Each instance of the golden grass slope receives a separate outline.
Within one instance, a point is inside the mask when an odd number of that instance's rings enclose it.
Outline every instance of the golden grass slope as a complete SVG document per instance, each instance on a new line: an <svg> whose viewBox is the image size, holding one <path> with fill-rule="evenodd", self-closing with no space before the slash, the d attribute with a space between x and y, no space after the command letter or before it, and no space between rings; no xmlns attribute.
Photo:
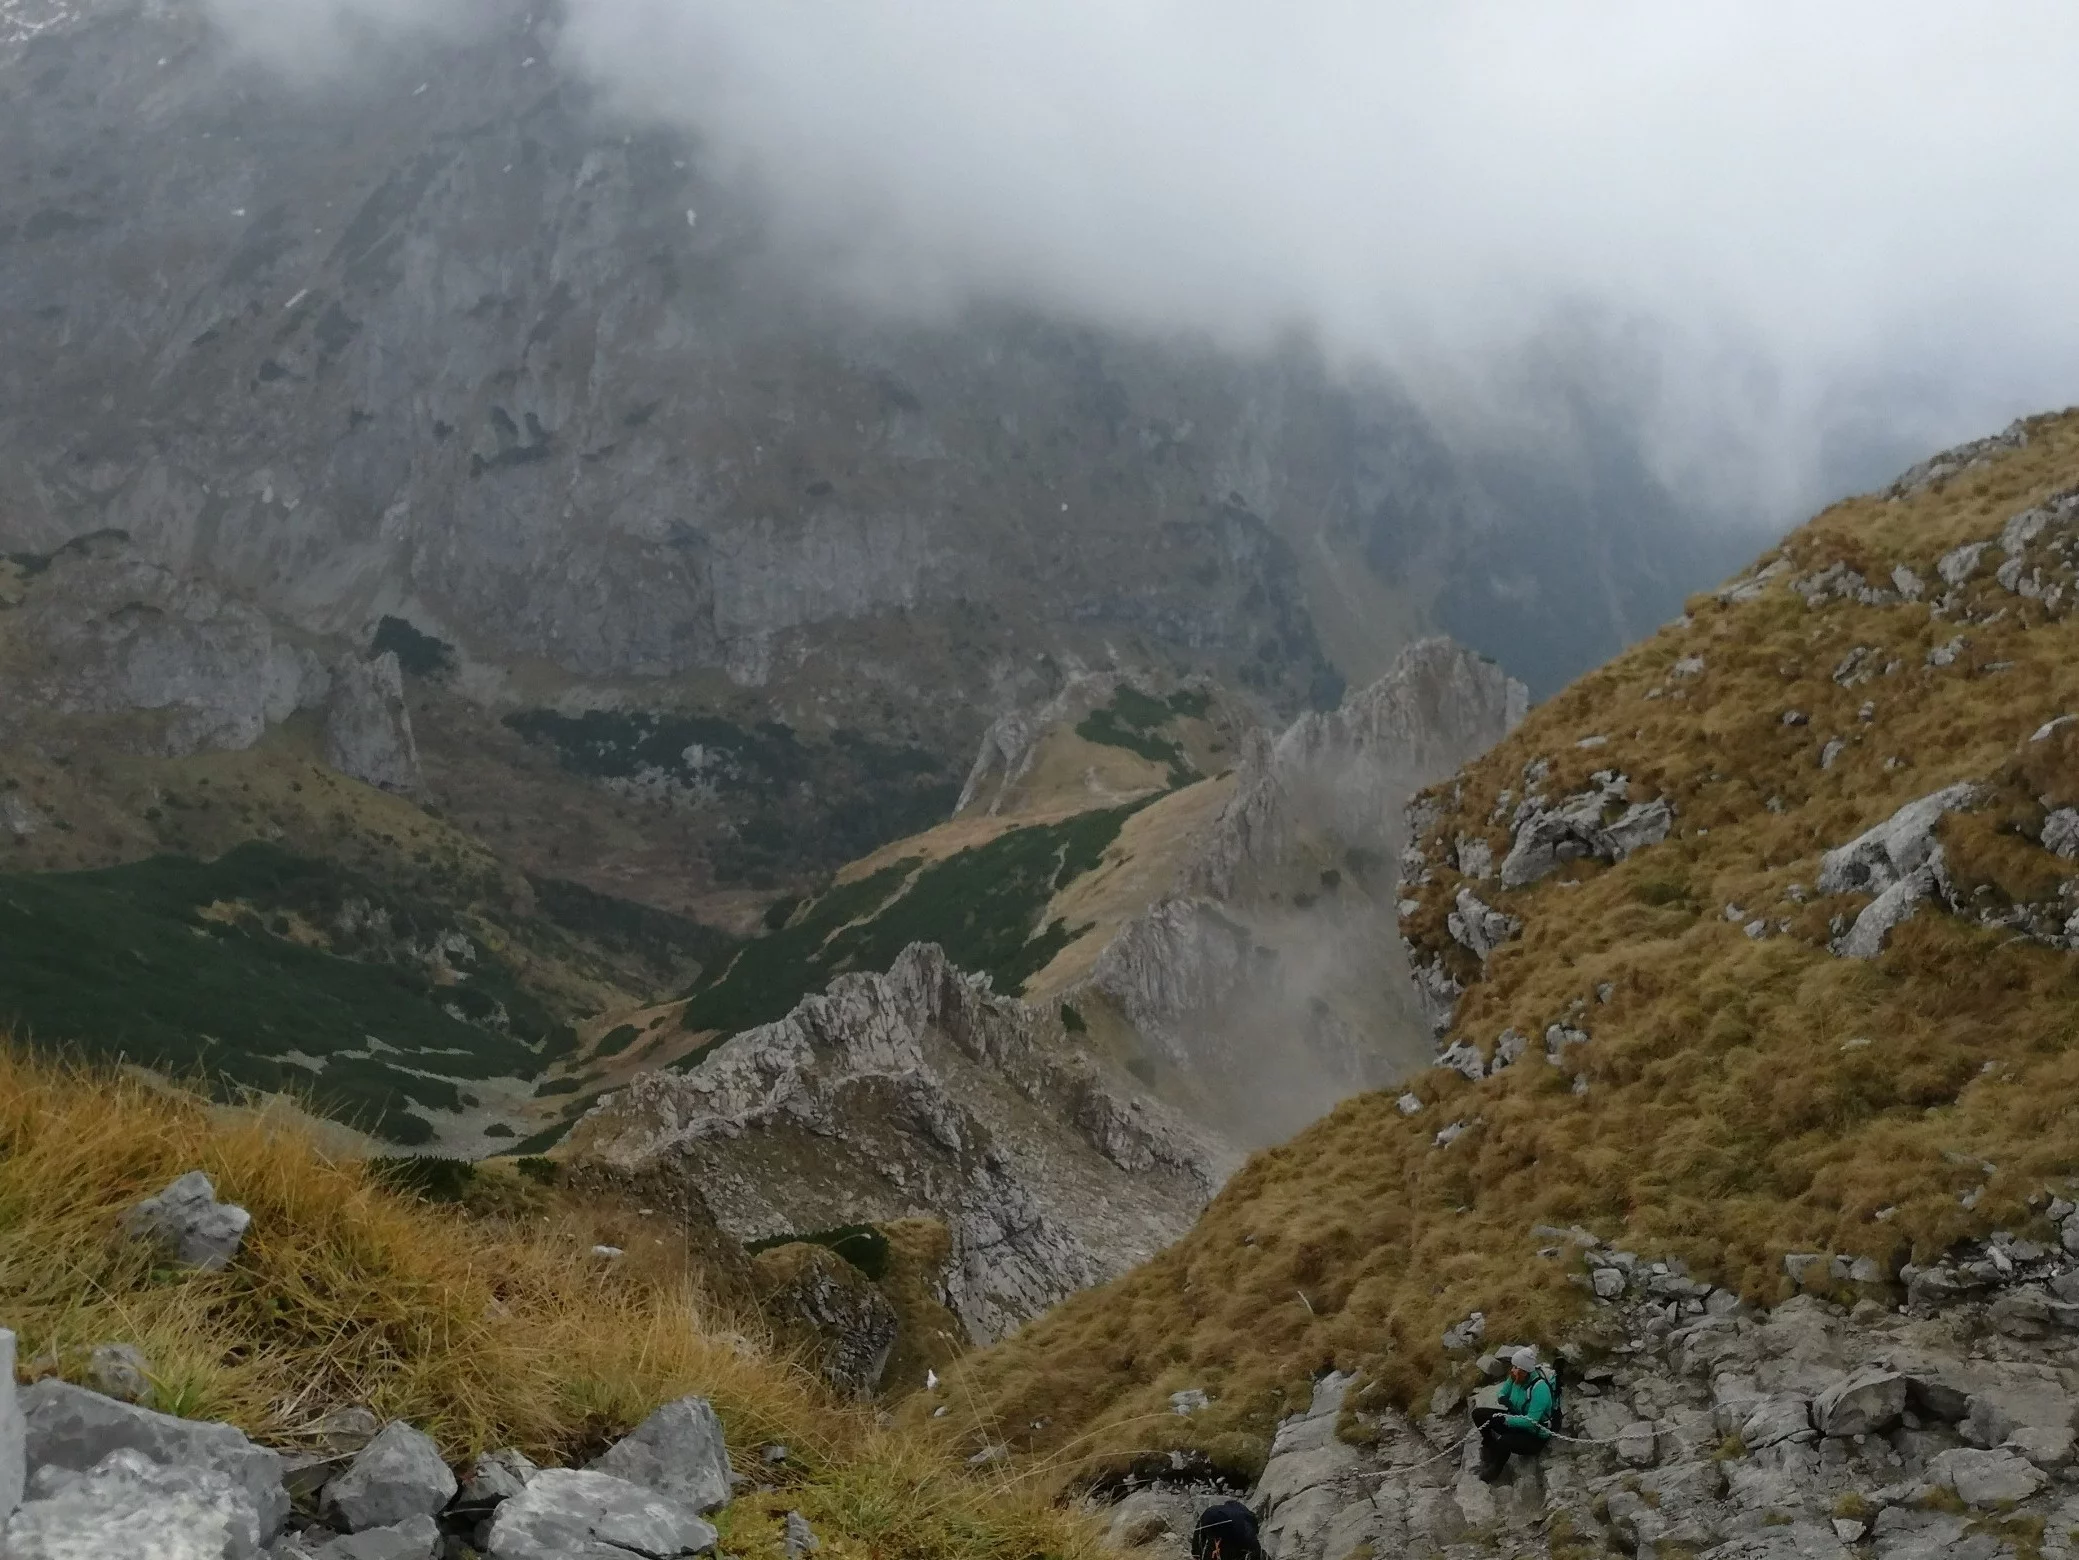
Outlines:
<svg viewBox="0 0 2079 1560"><path fill-rule="evenodd" d="M334 1162L276 1119L214 1119L202 1107L111 1075L73 1073L0 1049L0 1322L19 1331L25 1370L76 1373L96 1343L134 1342L153 1364L156 1407L189 1416L228 1418L263 1440L293 1448L325 1409L357 1402L428 1429L451 1457L506 1443L558 1462L590 1456L662 1401L693 1391L714 1399L738 1455L755 1467L760 1444L783 1441L791 1451L775 1495L740 1499L723 1521L731 1553L777 1558L784 1509L801 1509L837 1555L1002 1560L1093 1554L1088 1533L1008 1473L980 1481L949 1465L924 1438L877 1428L870 1412L836 1406L806 1373L769 1354L746 1324L708 1301L688 1250L660 1244L610 1266L589 1254L597 1231L584 1215L516 1198L505 1219L483 1220L398 1197L356 1163ZM195 1167L254 1216L240 1259L218 1275L169 1271L115 1232L123 1209Z"/></svg>
<svg viewBox="0 0 2079 1560"><path fill-rule="evenodd" d="M1516 734L1430 795L1435 818L1422 843L1431 871L1403 925L1421 958L1445 956L1468 983L1451 1036L1489 1050L1508 1027L1532 1037L1529 1057L1479 1084L1438 1068L1413 1081L1424 1108L1406 1117L1387 1093L1352 1099L1287 1145L1255 1157L1176 1248L955 1368L950 1399L968 1434L1102 1468L1185 1445L1243 1472L1260 1461L1276 1419L1314 1373L1332 1364L1364 1372L1370 1401L1419 1402L1453 1370L1440 1334L1476 1308L1488 1314L1487 1338L1556 1342L1583 1321L1582 1292L1531 1225L1581 1223L1640 1252L1683 1256L1698 1273L1766 1301L1788 1292L1781 1257L1796 1249L1924 1260L1968 1232L2039 1225L2029 1199L2079 1169L2079 956L1929 906L1868 963L1833 956L1830 925L1865 901L1814 896L1820 856L1911 801L1959 778L1990 784L1992 804L1942 829L1958 885L1992 907L2038 895L2074 873L2032 840L2045 795L2079 789L2079 727L2030 745L2046 720L2079 709L2079 622L1995 585L1998 543L1943 617L1931 614L1938 558L1958 544L1998 537L2005 519L2079 482L2079 414L2033 420L2026 445L1899 501L1865 496L1833 507L1789 538L1767 587L1745 599L1700 596L1688 615L1533 712ZM1667 796L1676 810L1675 835L1613 867L1582 861L1516 893L1462 879L1447 864L1461 834L1505 848L1510 807L1539 759L1553 769L1539 789L1556 799L1604 769L1629 775L1633 800ZM1930 585L1922 602L1806 601L1789 586L1842 561L1882 587L1902 563ZM1525 924L1484 968L1448 938L1444 918L1464 885ZM1547 1066L1541 1037L1558 1021L1592 1036ZM1212 1407L1186 1419L1167 1412L1167 1394L1185 1386L1208 1390ZM1869 681L1834 675L1859 647ZM1928 652L1965 639L1946 666Z"/></svg>

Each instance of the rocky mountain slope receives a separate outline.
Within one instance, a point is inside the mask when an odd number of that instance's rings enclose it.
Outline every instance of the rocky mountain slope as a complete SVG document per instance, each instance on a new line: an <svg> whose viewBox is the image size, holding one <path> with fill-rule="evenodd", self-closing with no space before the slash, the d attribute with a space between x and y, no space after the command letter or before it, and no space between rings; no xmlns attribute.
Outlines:
<svg viewBox="0 0 2079 1560"><path fill-rule="evenodd" d="M1441 639L1410 648L1376 686L1274 738L1251 732L1238 775L1174 784L1223 740L1210 696L1184 690L1165 701L1123 685L1008 753L985 748L995 805L881 852L702 979L684 1003L624 1031L625 1064L584 1054L566 1065L592 1103L558 1154L672 1179L696 1190L728 1232L751 1243L923 1216L951 1231L943 1297L974 1340L995 1339L1069 1294L1110 1278L1180 1236L1233 1167L1236 1148L1275 1133L1282 1113L1403 1073L1425 1042L1404 962L1377 956L1390 932L1391 901L1363 882L1398 849L1400 811L1415 786L1502 735L1522 710L1523 690L1490 664ZM1320 946L1365 947L1369 956L1336 987L1312 976ZM1049 793L1036 788L1051 774L1073 782Z"/></svg>
<svg viewBox="0 0 2079 1560"><path fill-rule="evenodd" d="M2079 1495L2072 1490L2079 1359L2061 1318L2071 1308L2041 1281L2073 1290L2075 1275L2038 1246L2008 1240L1978 1248L1974 1301L1892 1308L1865 1297L1851 1307L1803 1294L1769 1310L1606 1246L1585 1248L1607 1298L1596 1305L1599 1348L1572 1351L1565 1430L1536 1461L1516 1460L1498 1485L1481 1481L1460 1389L1445 1388L1416 1416L1365 1403L1360 1379L1332 1371L1315 1382L1305 1406L1281 1422L1263 1472L1250 1489L1276 1560L1334 1560L1360 1553L1555 1556L1680 1553L1835 1560L1864 1555L1984 1560L2071 1554L2079 1526ZM1103 1510L1115 1548L1179 1556L1193 1515L1221 1491L1183 1481L1146 1484ZM1477 1365L1497 1374L1491 1351Z"/></svg>
<svg viewBox="0 0 2079 1560"><path fill-rule="evenodd" d="M1438 626L1551 682L1652 623L1707 566L1675 503L1609 438L1570 440L1568 462L1455 449L1392 386L1337 378L1301 346L1245 360L1200 343L1130 339L1002 306L935 321L893 320L827 296L770 246L756 198L684 140L623 122L561 68L553 10L494 4L481 34L383 56L312 88L241 60L193 1L21 0L0 39L0 440L0 550L38 561L91 532L119 532L179 590L218 593L266 616L285 646L394 650L403 664L426 797L530 871L715 919L928 824L952 802L977 738L998 717L1040 709L1087 669L1214 677L1282 720L1376 677L1402 645ZM293 655L244 692L213 698L238 731L320 695Z"/></svg>
<svg viewBox="0 0 2079 1560"><path fill-rule="evenodd" d="M1101 1032L1124 1027L1183 1099L1245 1146L1274 1141L1303 1126L1351 1092L1393 1081L1426 1059L1426 1037L1390 921L1392 865L1406 841L1403 797L1503 738L1525 714L1527 691L1496 666L1444 639L1411 645L1380 680L1331 712L1307 715L1274 739L1257 733L1244 749L1231 795L1214 824L1193 838L1168 890L1136 915L1068 946L1033 982L1035 994L1059 994Z"/></svg>
<svg viewBox="0 0 2079 1560"><path fill-rule="evenodd" d="M1696 1431L1665 1449L1706 1496L1750 1490L1675 1544L1831 1545L1830 1518L1875 1518L1881 1550L1906 1549L1945 1501L1983 1509L1991 1469L2048 1516L2063 1455L2047 1441L2000 1448L2015 1426L2071 1423L2072 1398L1972 1427L1959 1398L1925 1393L1846 1438L1820 1421L1826 1374L1905 1357L1940 1332L1945 1371L2005 1362L2068 1395L2063 1232L2073 1182L2072 895L2073 596L2079 415L2064 413L1938 457L1885 492L1836 505L1666 630L1539 708L1505 741L1417 802L1401 923L1437 1002L1440 1063L1401 1093L1359 1097L1236 1175L1187 1239L1105 1291L1082 1296L956 1373L955 1396L1024 1451L1078 1444L1081 1467L1120 1470L1159 1448L1248 1480L1264 1467L1281 1419L1330 1365L1356 1374L1340 1434L1422 1418L1480 1379L1470 1356L1504 1339L1575 1343L1643 1420L1710 1399L1720 1460L1698 1462ZM1802 1291L1836 1309L1798 1312L1828 1336L1816 1369L1783 1374L1751 1321ZM1572 1544L1538 1492L1536 1544ZM1794 1396L1778 1437L1752 1403ZM1675 1341L1666 1382L1633 1359ZM1168 1414L1171 1393L1205 1392L1197 1412ZM1715 1379L1693 1368L1721 1345L1730 1364Z"/></svg>

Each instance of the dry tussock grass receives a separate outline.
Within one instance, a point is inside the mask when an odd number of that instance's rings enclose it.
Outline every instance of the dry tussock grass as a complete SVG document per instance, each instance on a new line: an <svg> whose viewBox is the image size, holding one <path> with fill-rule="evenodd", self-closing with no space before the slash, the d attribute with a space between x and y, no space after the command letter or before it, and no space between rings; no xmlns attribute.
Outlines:
<svg viewBox="0 0 2079 1560"><path fill-rule="evenodd" d="M664 1401L693 1391L713 1398L740 1453L775 1440L790 1446L794 1482L783 1500L738 1502L727 1524L733 1552L777 1555L780 1512L802 1509L839 1554L997 1560L1088 1553L1089 1534L1024 1480L979 1481L955 1469L928 1438L878 1428L870 1414L833 1403L808 1375L769 1355L735 1318L705 1300L697 1269L654 1258L608 1268L589 1255L591 1229L523 1202L504 1220L484 1220L399 1197L356 1163L332 1161L280 1117L232 1117L119 1076L75 1071L0 1049L0 1319L19 1332L26 1369L76 1374L96 1343L134 1342L153 1363L156 1405L172 1413L232 1420L263 1440L290 1446L325 1409L355 1401L426 1428L452 1456L507 1443L559 1463L590 1455ZM172 1271L116 1232L123 1209L195 1167L254 1216L241 1258L219 1275Z"/></svg>
<svg viewBox="0 0 2079 1560"><path fill-rule="evenodd" d="M2018 899L2072 875L2031 842L2040 797L2079 789L2079 745L2024 746L2044 720L2079 707L2079 619L2047 616L1992 584L1996 547L1965 603L1989 624L1931 620L1927 604L1807 606L1780 582L1756 600L1723 605L1715 598L1537 710L1512 738L1433 794L1442 816L1427 838L1435 873L1405 925L1423 955L1443 953L1468 985L1452 1036L1490 1049L1506 1027L1532 1037L1530 1057L1481 1084L1438 1069L1414 1081L1425 1109L1406 1119L1387 1095L1363 1096L1244 1168L1183 1243L1110 1286L1084 1295L953 1373L974 1436L1001 1435L1091 1473L1152 1448L1189 1445L1242 1472L1259 1462L1276 1418L1327 1365L1363 1370L1371 1400L1418 1405L1452 1370L1440 1333L1476 1308L1488 1313L1487 1339L1557 1342L1584 1322L1570 1256L1540 1257L1530 1225L1577 1223L1767 1301L1787 1293L1782 1254L1805 1249L1924 1260L1970 1232L2031 1226L2030 1197L2079 1168L2079 959L1930 909L1899 930L1881 958L1862 964L1827 952L1830 918L1861 903L1796 897L1791 885L1815 886L1822 852L1955 778L1995 782L1995 805L1946 829L1958 876ZM1444 930L1461 878L1441 865L1460 834L1506 849L1508 806L1538 758L1553 765L1544 794L1565 795L1605 768L1629 775L1634 799L1671 798L1677 835L1613 868L1580 862L1519 893L1471 885L1526 925L1483 969ZM1936 558L2079 478L2079 415L2035 423L2028 448L1901 503L1860 498L1829 510L1786 542L1795 578L1844 560L1880 585L1904 562L1934 587ZM1575 1022L1593 1037L1547 1066L1539 1040L1554 1021ZM1213 1408L1188 1420L1165 1414L1167 1393L1190 1385L1212 1392ZM1834 674L1859 646L1875 676L1847 687ZM1926 652L1963 634L1969 642L1953 666L1929 667ZM1822 743L1848 742L1830 769L1818 766ZM1433 1135L1456 1120L1469 1129L1444 1149ZM1740 924L1759 916L1772 934L1756 942ZM1674 676L1675 661L1695 655L1705 669Z"/></svg>

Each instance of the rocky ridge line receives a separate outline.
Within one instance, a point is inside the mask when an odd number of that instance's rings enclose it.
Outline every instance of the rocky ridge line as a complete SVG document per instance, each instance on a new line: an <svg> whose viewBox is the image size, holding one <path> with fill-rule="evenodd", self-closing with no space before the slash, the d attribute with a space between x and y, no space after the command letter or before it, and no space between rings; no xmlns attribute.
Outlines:
<svg viewBox="0 0 2079 1560"><path fill-rule="evenodd" d="M946 1300L977 1340L993 1340L1071 1292L1113 1276L1179 1236L1233 1166L1232 1152L1161 1105L1109 1080L1094 1061L1070 1045L1057 1016L989 991L987 981L958 972L933 945L906 949L886 975L845 975L777 1022L732 1036L687 1071L648 1072L598 1103L572 1136L572 1153L629 1169L661 1167L699 1191L728 1232L749 1242L921 1215L943 1219L953 1235Z"/></svg>

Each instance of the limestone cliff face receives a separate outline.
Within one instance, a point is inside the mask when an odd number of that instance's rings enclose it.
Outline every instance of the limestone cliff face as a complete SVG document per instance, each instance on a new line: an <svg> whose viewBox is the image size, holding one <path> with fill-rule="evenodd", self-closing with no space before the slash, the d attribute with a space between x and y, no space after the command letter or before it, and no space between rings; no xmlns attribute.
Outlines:
<svg viewBox="0 0 2079 1560"><path fill-rule="evenodd" d="M1307 715L1276 738L1258 737L1243 758L1234 796L1180 869L1176 889L1126 925L1097 958L1083 987L1112 1003L1142 1037L1158 1043L1180 1075L1207 1081L1209 1110L1243 1141L1270 1141L1351 1092L1381 1085L1427 1059L1405 958L1393 933L1392 865L1406 841L1404 810L1410 796L1501 739L1526 712L1527 691L1495 665L1445 639L1411 645L1382 679L1332 712Z"/></svg>
<svg viewBox="0 0 2079 1560"><path fill-rule="evenodd" d="M366 650L391 621L433 645L437 679L406 659L426 801L534 871L686 912L740 916L743 888L778 893L945 815L985 729L1072 689L1080 671L1168 684L1201 675L1281 723L1377 676L1402 646L1437 625L1560 680L1666 612L1710 567L1684 568L1672 504L1642 477L1610 495L1580 485L1623 459L1557 460L1446 437L1390 378L1344 373L1302 347L1238 356L1196 339L1141 339L998 301L931 318L892 317L817 286L772 245L756 193L721 175L687 139L617 117L562 68L555 8L488 0L482 32L380 57L315 90L244 61L210 25L206 0L13 0L0 11L0 346L0 553L43 556L88 533L122 531L144 561L331 645L324 662ZM167 737L172 748L249 736L273 695ZM692 749L751 777L735 795L701 794ZM631 750L690 721L722 725L639 757ZM623 792L626 816L595 828L602 785ZM557 736L546 716L616 728Z"/></svg>
<svg viewBox="0 0 2079 1560"><path fill-rule="evenodd" d="M0 197L0 380L10 412L0 427L0 547L44 551L89 528L123 529L154 562L236 588L303 629L363 639L382 613L403 616L492 669L527 660L585 684L686 679L777 695L946 690L977 706L1036 649L1104 657L1107 642L1145 635L1146 653L1206 660L1290 710L1332 683L1280 517L1329 503L1339 477L1324 461L1314 414L1334 393L1317 366L1238 367L1200 349L1147 347L1008 313L915 328L817 304L779 281L749 198L715 180L676 138L628 134L557 69L553 23L514 4L497 33L428 59L395 60L320 93L292 89L237 59L188 0L143 8L86 4L0 57L0 136L35 174Z"/></svg>
<svg viewBox="0 0 2079 1560"><path fill-rule="evenodd" d="M1234 799L1186 872L1185 891L1226 900L1286 867L1291 851L1306 834L1324 834L1350 848L1396 854L1405 843L1404 807L1413 794L1497 742L1519 723L1528 709L1528 689L1495 663L1447 639L1432 637L1408 647L1380 679L1333 710L1305 715L1276 738L1259 742L1246 756Z"/></svg>
<svg viewBox="0 0 2079 1560"><path fill-rule="evenodd" d="M1075 1290L1107 1279L1181 1235L1233 1165L1225 1148L1163 1107L1138 1096L1067 1045L1057 1020L958 972L931 946L908 949L885 976L844 976L778 1022L735 1036L687 1071L647 1073L596 1107L572 1136L572 1153L626 1168L663 1167L697 1185L726 1229L748 1242L925 1214L942 1219L953 1234L949 1303L977 1340L992 1340Z"/></svg>
<svg viewBox="0 0 2079 1560"><path fill-rule="evenodd" d="M400 614L494 670L525 660L585 684L689 678L835 714L837 691L898 700L936 691L995 709L1037 652L1189 660L1289 714L1379 670L1422 619L1389 594L1423 577L1467 614L1507 537L1541 531L1554 495L1500 496L1499 476L1452 449L1392 384L1347 382L1302 351L1243 360L1195 343L1131 340L1004 307L926 323L888 320L806 289L769 249L755 198L719 177L686 142L615 119L560 69L554 9L497 2L485 34L383 61L314 92L240 62L194 0L19 0L0 29L0 133L16 172L0 196L0 548L46 551L93 528L127 530L155 562L238 589L301 628L362 638L382 613ZM1552 546L1553 590L1510 582L1522 619L1578 639L1569 664L1584 664L1672 591L1621 561L1644 553L1643 549Z"/></svg>
<svg viewBox="0 0 2079 1560"><path fill-rule="evenodd" d="M0 615L0 648L12 671L0 684L0 723L17 725L36 711L67 716L142 716L127 740L166 757L251 747L271 724L324 700L332 681L317 653L251 605L138 556L118 537L95 537L70 545L51 557L13 565L15 609Z"/></svg>

